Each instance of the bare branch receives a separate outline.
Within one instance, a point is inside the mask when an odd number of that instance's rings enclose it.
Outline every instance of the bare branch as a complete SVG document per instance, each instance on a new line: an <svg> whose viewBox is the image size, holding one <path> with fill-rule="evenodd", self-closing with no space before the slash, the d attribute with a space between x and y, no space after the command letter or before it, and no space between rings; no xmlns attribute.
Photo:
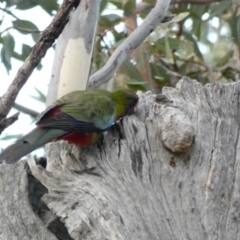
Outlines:
<svg viewBox="0 0 240 240"><path fill-rule="evenodd" d="M95 88L106 82L113 77L116 71L129 54L144 41L144 40L155 28L164 18L170 3L170 0L158 0L155 6L152 10L148 15L142 24L122 43L116 50L109 59L105 66L90 77L88 85L88 88Z"/></svg>
<svg viewBox="0 0 240 240"><path fill-rule="evenodd" d="M14 108L19 111L25 114L27 114L34 118L36 118L39 114L39 112L33 110L25 107L19 104L15 103L14 102L13 108Z"/></svg>
<svg viewBox="0 0 240 240"><path fill-rule="evenodd" d="M182 3L199 4L208 4L216 2L225 2L228 0L171 0L171 4ZM143 11L146 10L150 9L154 7L154 4L143 2L141 2L137 4L135 13L138 13Z"/></svg>
<svg viewBox="0 0 240 240"><path fill-rule="evenodd" d="M46 52L52 45L61 33L69 19L69 15L73 8L79 4L80 0L64 0L59 10L51 23L42 33L39 39L33 48L30 54L22 66L19 70L15 78L5 94L3 96L0 103L0 119L5 118L9 112L20 90L26 82L29 76L30 76L34 69L39 63L41 59L45 56ZM0 123L0 134L2 131L2 126Z"/></svg>
<svg viewBox="0 0 240 240"><path fill-rule="evenodd" d="M39 114L39 112L35 111L32 109L28 108L16 103L14 103L12 107L21 112L25 114L27 114L34 118L36 118ZM1 96L0 99L1 101Z"/></svg>
<svg viewBox="0 0 240 240"><path fill-rule="evenodd" d="M5 118L0 120L0 125L1 125L3 130L5 129L12 124L17 120L18 120L19 112L16 113L10 117L6 119Z"/></svg>

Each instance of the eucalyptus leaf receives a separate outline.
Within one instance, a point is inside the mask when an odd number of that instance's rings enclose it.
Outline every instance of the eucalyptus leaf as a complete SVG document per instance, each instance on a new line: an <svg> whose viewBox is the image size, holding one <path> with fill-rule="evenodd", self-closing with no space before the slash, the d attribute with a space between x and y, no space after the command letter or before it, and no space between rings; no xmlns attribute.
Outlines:
<svg viewBox="0 0 240 240"><path fill-rule="evenodd" d="M39 39L40 33L38 28L34 23L30 22L31 21L17 19L17 20L12 21L13 25L17 31L18 30L20 33L25 34L31 34L34 40L37 41L38 37Z"/></svg>
<svg viewBox="0 0 240 240"><path fill-rule="evenodd" d="M219 59L219 60L216 65L216 67L221 67L225 65L229 62L232 57L234 52L233 50L228 50L230 51L227 51L223 57Z"/></svg>
<svg viewBox="0 0 240 240"><path fill-rule="evenodd" d="M114 6L120 9L121 9L122 5L122 0L111 0L108 2L114 5Z"/></svg>
<svg viewBox="0 0 240 240"><path fill-rule="evenodd" d="M203 57L201 51L199 49L198 44L196 40L192 35L185 31L183 31L183 34L187 40L191 41L193 43L194 49L195 54L202 60L203 60Z"/></svg>
<svg viewBox="0 0 240 240"><path fill-rule="evenodd" d="M144 82L140 82L142 83L136 82L129 80L130 81L126 81L127 86L133 90L136 91L140 90L141 91L146 91L146 86L144 86L148 83Z"/></svg>
<svg viewBox="0 0 240 240"><path fill-rule="evenodd" d="M131 79L135 79L139 82L145 82L142 76L134 64L129 61L129 59L126 59L123 63L119 69L119 72L126 75Z"/></svg>
<svg viewBox="0 0 240 240"><path fill-rule="evenodd" d="M34 0L37 4L41 6L49 15L53 15L53 12L58 10L59 6L58 1L56 0Z"/></svg>
<svg viewBox="0 0 240 240"><path fill-rule="evenodd" d="M8 0L6 1L7 7L16 6L17 9L21 10L25 10L30 9L36 6L37 4L35 3L31 0Z"/></svg>
<svg viewBox="0 0 240 240"><path fill-rule="evenodd" d="M8 73L11 69L12 68L11 64L11 60L14 50L15 45L15 41L12 35L8 33L7 35L3 37L3 45L1 51L1 59Z"/></svg>
<svg viewBox="0 0 240 240"><path fill-rule="evenodd" d="M210 9L209 14L212 17L218 16L222 14L227 9L232 5L232 2L230 1L224 1L222 2L220 3L222 4L213 4Z"/></svg>
<svg viewBox="0 0 240 240"><path fill-rule="evenodd" d="M100 18L100 24L107 28L111 27L116 23L118 23L121 19L121 17L119 15L115 14L105 14L107 15L102 15Z"/></svg>
<svg viewBox="0 0 240 240"><path fill-rule="evenodd" d="M100 7L100 13L102 13L105 9L108 3L108 0L101 0Z"/></svg>
<svg viewBox="0 0 240 240"><path fill-rule="evenodd" d="M37 93L37 96L31 96L32 98L43 103L47 102L46 101L46 94L45 94L36 88L34 88Z"/></svg>
<svg viewBox="0 0 240 240"><path fill-rule="evenodd" d="M235 44L239 45L240 43L240 17L237 13L237 12L236 10L229 22L230 24L232 34L232 38L235 43Z"/></svg>
<svg viewBox="0 0 240 240"><path fill-rule="evenodd" d="M124 16L128 16L132 14L133 14L134 11L136 6L135 5L135 1L131 0L129 0L124 4L123 8L124 14Z"/></svg>

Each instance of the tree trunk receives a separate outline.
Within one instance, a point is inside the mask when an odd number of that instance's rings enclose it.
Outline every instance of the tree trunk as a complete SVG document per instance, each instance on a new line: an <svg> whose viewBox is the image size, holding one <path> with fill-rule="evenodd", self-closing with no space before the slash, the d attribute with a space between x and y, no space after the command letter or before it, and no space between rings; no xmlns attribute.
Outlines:
<svg viewBox="0 0 240 240"><path fill-rule="evenodd" d="M93 48L95 44L95 37L99 14L100 0L82 0L76 10L72 12L71 18L59 38L56 45L55 56L51 76L48 92L47 105L51 104L52 102L66 94L78 90L85 90L86 88L89 76L92 58Z"/></svg>
<svg viewBox="0 0 240 240"><path fill-rule="evenodd" d="M140 152L139 147L135 147L135 142L126 147L126 141L132 141L130 135L124 135L124 131L134 130L132 119L136 119L136 126L142 122L135 117L123 120L125 128L119 123L107 134L103 145L99 149L95 146L83 152L64 143L51 144L48 148L48 164L42 159L36 164L34 160L30 159L31 172L25 160L14 165L2 164L0 170L0 193L1 197L0 216L1 227L0 238L4 240L41 239L62 239L66 240L77 239L138 239L137 235L148 236L150 232L146 231L148 223L141 229L135 229L135 224L141 227L144 221L140 219L137 223L132 222L140 213L140 207L131 199L139 193L136 187L141 186L135 180L139 172L138 160ZM48 104L65 93L78 89L84 89L86 85L89 69L86 65L90 66L97 17L100 1L94 1L82 0L77 10L73 14L67 27L70 31L64 31L56 49L56 60L54 64L48 96ZM141 26L122 43L110 58L105 67L91 77L89 87L96 87L109 80L114 74L128 54L132 52L165 17L170 0L157 0L155 7L146 18ZM134 191L131 195L127 192L131 190L126 183L133 180ZM132 175L127 163L131 163L136 175ZM81 18L80 25L76 21L79 13ZM136 211L129 211L129 206L133 206ZM80 57L75 53L83 53L85 57ZM121 174L117 172L120 168L125 171ZM79 65L84 66L80 72ZM130 152L134 162L131 162ZM112 169L115 163L116 170ZM139 188L140 195L143 189ZM141 135L139 141L145 136ZM72 66L71 60L75 60ZM126 156L126 162L122 161ZM70 78L66 72L71 74ZM126 184L122 182L125 178Z"/></svg>
<svg viewBox="0 0 240 240"><path fill-rule="evenodd" d="M29 163L33 175L49 190L43 197L43 200L65 225L70 236L74 239L92 239L96 240L109 239L136 239L140 240L153 239L169 240L176 239L239 239L239 229L240 204L239 195L240 167L239 118L240 86L239 82L227 84L209 84L204 87L196 81L183 78L175 88L163 88L163 95L156 96L149 92L145 94L139 93L140 99L137 113L120 121L108 131L101 146L94 146L87 150L80 153L74 146L70 153L64 142L60 143L52 143L48 150L49 168L45 169L30 159ZM26 174L20 173L21 177L16 175L12 176L11 184L16 184L20 180L26 182ZM14 221L25 222L20 210ZM39 222L38 228L43 228Z"/></svg>

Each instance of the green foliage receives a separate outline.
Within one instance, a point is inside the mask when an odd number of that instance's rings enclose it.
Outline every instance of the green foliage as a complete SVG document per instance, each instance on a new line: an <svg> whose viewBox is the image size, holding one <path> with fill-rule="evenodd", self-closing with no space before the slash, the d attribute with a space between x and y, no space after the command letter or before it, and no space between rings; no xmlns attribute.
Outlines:
<svg viewBox="0 0 240 240"><path fill-rule="evenodd" d="M179 2L171 5L168 14L175 17L169 22L160 24L150 35L124 62L117 72L111 84L114 85L126 86L134 90L142 90L144 91L151 90L159 93L164 86L174 86L182 76L188 76L199 81L204 84L211 82L225 82L234 79L240 68L240 15L239 4L237 0L227 0L216 2L206 2L202 4L183 3ZM103 67L111 55L120 44L127 38L129 33L137 27L146 17L154 6L157 0L143 0L143 2L148 3L147 7L140 12L136 13L136 1L132 0L101 0L98 36L96 40L94 61L92 68L92 73ZM25 35L29 35L36 42L40 33L38 27L33 23L33 19L19 18L15 10L25 11L33 8L39 6L50 15L53 16L58 8L57 0L0 0L0 49L1 53L0 58L8 73L12 67L12 59L23 61L27 58L33 46L27 42L22 43L20 50L16 51L18 40L14 36L15 32ZM33 98L44 103L46 99L45 94L36 89L36 93ZM0 139L5 140L12 138L18 138L18 135L10 135ZM42 21L37 15L35 20ZM39 64L37 69L41 69L41 64Z"/></svg>
<svg viewBox="0 0 240 240"><path fill-rule="evenodd" d="M36 95L32 96L31 97L36 100L41 102L44 103L46 102L46 95L42 92L36 88L34 88L36 92Z"/></svg>
<svg viewBox="0 0 240 240"><path fill-rule="evenodd" d="M232 35L232 38L234 42L236 45L240 45L240 19L239 15L237 11L235 11L233 16L232 17L229 21L230 26Z"/></svg>
<svg viewBox="0 0 240 240"><path fill-rule="evenodd" d="M17 31L21 34L25 35L30 34L35 42L37 41L40 35L40 32L38 28L31 20L24 19L20 19L14 14L14 9L22 10L23 11L31 9L37 6L40 7L50 15L54 14L58 8L57 0L16 0L8 0L4 1L0 1L0 42L1 56L1 60L5 67L8 73L12 69L11 63L11 59L14 58L21 61L24 61L28 55L30 51L31 47L26 44L22 44L22 53L20 54L16 52L14 48L15 46L15 40L12 35L12 31ZM7 27L3 28L2 26L7 22L9 22L9 19L12 24ZM41 64L36 68L41 69ZM5 19L7 15L7 20Z"/></svg>
<svg viewBox="0 0 240 240"><path fill-rule="evenodd" d="M135 7L135 2L131 0L129 0L124 4L123 5L124 16L129 16L134 13Z"/></svg>
<svg viewBox="0 0 240 240"><path fill-rule="evenodd" d="M122 86L125 85L133 89L161 91L161 88L165 86L174 86L179 79L184 75L196 79L204 84L210 82L216 81L225 82L233 79L238 72L239 67L240 49L240 14L236 0L217 2L202 4L183 3L179 3L170 5L169 14L175 17L169 22L163 23L158 26L143 43L122 65L115 76L115 82ZM101 0L98 38L96 42L95 61L94 60L92 71L96 71L102 67L117 47L126 39L129 32L126 28L127 25L130 30L134 30L144 19L154 6L156 0L145 0L144 2L150 5L140 12L136 12L136 1L130 0ZM33 23L31 19L20 19L15 15L14 8L24 11L39 6L52 16L58 8L57 0L10 0L4 1L0 0L0 4L6 9L0 9L0 12L11 17L12 26L6 29L2 29L0 33L0 38L1 60L7 71L11 70L11 59L14 58L24 62L32 47L27 43L22 44L22 53L17 53L14 48L16 39L13 38L12 30L17 31L22 35L30 34L35 42L38 38L40 33L38 27ZM5 20L0 14L0 28ZM41 65L37 67L40 69Z"/></svg>
<svg viewBox="0 0 240 240"><path fill-rule="evenodd" d="M1 57L2 61L6 68L8 72L11 70L11 58L14 52L15 42L15 41L11 34L8 33L8 34L3 37L3 46L1 52Z"/></svg>
<svg viewBox="0 0 240 240"><path fill-rule="evenodd" d="M58 4L56 0L16 0L4 0L6 1L1 1L6 3L6 8L9 8L15 5L16 9L23 10L27 10L37 6L39 6L45 10L48 14L52 15L54 11L56 11L58 8Z"/></svg>
<svg viewBox="0 0 240 240"><path fill-rule="evenodd" d="M31 22L30 21L17 19L17 20L12 21L14 28L14 29L18 30L21 34L31 34L34 41L36 42L38 39L40 34L39 30L37 26Z"/></svg>
<svg viewBox="0 0 240 240"><path fill-rule="evenodd" d="M104 27L105 28L109 28L115 24L120 22L121 18L119 15L115 14L105 14L107 15L103 15L101 16L99 21L100 25Z"/></svg>
<svg viewBox="0 0 240 240"><path fill-rule="evenodd" d="M204 84L210 82L226 82L234 78L238 71L240 63L240 13L237 6L237 1L233 0L201 4L183 3L180 0L178 4L172 4L169 10L169 14L175 17L169 22L159 25L144 42L144 48L140 47L134 51L132 55L124 62L116 74L115 79L119 85L125 85L133 89L161 91L161 88L165 86L174 86L181 76L188 76L196 79ZM118 0L111 1L103 1L101 5L101 19L99 23L100 27L100 38L97 42L97 48L93 70L95 71L102 67L109 57L119 45L126 39L127 35L126 26L130 27L132 31L137 27L128 20L132 20L141 23L154 6L156 0L144 0L151 6L136 15L136 1Z"/></svg>

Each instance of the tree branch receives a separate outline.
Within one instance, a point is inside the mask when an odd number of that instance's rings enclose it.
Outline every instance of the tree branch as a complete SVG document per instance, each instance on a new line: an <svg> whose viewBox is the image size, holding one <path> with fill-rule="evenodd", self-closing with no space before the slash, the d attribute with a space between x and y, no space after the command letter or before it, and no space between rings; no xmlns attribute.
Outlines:
<svg viewBox="0 0 240 240"><path fill-rule="evenodd" d="M21 112L25 114L27 114L34 118L36 118L39 114L39 112L35 111L32 109L28 108L16 103L14 103L12 107ZM0 99L1 101L1 96Z"/></svg>
<svg viewBox="0 0 240 240"><path fill-rule="evenodd" d="M26 82L28 78L31 74L36 66L38 65L40 61L45 55L47 51L58 37L62 31L69 19L69 15L73 8L74 8L79 4L80 0L64 0L64 1L56 15L51 23L42 33L39 39L33 48L30 54L18 72L12 83L5 94L3 96L0 102L0 119L5 118L8 113L13 105L16 98L20 90ZM0 122L0 133L4 130L3 126Z"/></svg>
<svg viewBox="0 0 240 240"><path fill-rule="evenodd" d="M199 4L207 4L217 2L224 2L224 0L171 0L171 4L180 3L184 3Z"/></svg>
<svg viewBox="0 0 240 240"><path fill-rule="evenodd" d="M164 18L170 3L170 0L158 0L154 8L148 15L142 24L122 43L116 50L109 59L105 66L90 77L88 85L88 88L95 88L106 82L113 77L116 71L129 54L143 42L144 40L155 28Z"/></svg>
<svg viewBox="0 0 240 240"><path fill-rule="evenodd" d="M16 113L10 117L6 119L4 118L0 120L0 125L3 126L3 130L4 129L11 125L17 120L18 120L19 112Z"/></svg>
<svg viewBox="0 0 240 240"><path fill-rule="evenodd" d="M35 111L32 109L27 108L19 104L15 103L14 102L13 108L14 108L19 111L25 114L27 114L34 118L36 118L39 114L39 112Z"/></svg>
<svg viewBox="0 0 240 240"><path fill-rule="evenodd" d="M8 27L1 32L0 31L0 36L5 32L9 30L15 28L12 26L10 27Z"/></svg>
<svg viewBox="0 0 240 240"><path fill-rule="evenodd" d="M208 4L216 2L223 2L227 0L171 0L171 4L182 3L199 4ZM142 11L150 9L155 6L154 5L154 4L143 2L141 2L137 4L136 9L136 13L142 12Z"/></svg>
<svg viewBox="0 0 240 240"><path fill-rule="evenodd" d="M1 10L5 12L10 15L16 19L20 19L15 15L9 10L5 8L1 8L0 6L0 10Z"/></svg>

